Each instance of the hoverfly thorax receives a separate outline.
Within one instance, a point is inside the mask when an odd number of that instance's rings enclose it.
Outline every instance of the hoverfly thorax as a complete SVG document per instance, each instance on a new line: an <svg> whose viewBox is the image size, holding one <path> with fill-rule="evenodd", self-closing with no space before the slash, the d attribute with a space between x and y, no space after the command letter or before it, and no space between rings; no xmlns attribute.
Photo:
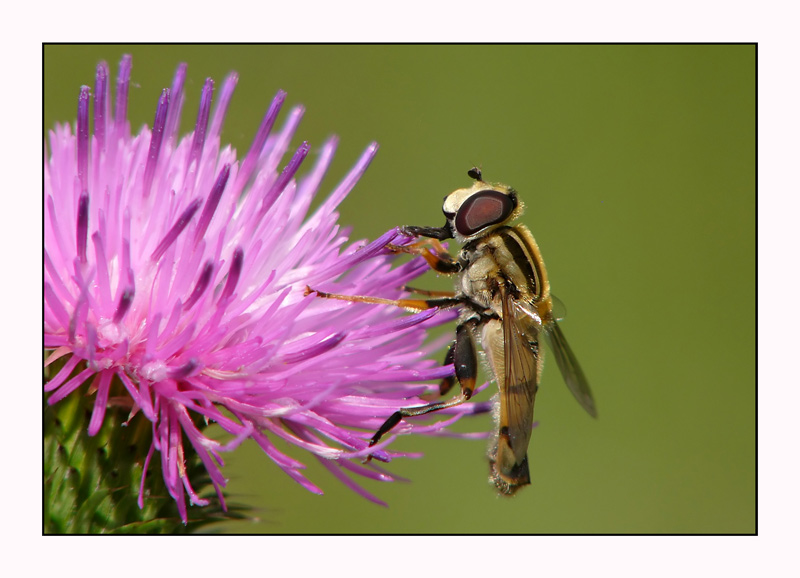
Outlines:
<svg viewBox="0 0 800 578"><path fill-rule="evenodd" d="M457 241L463 243L487 234L492 230L520 216L523 208L514 189L504 185L487 183L482 180L480 171L474 169L469 174L476 180L471 187L456 190L444 198L443 211L447 220L447 225Z"/></svg>

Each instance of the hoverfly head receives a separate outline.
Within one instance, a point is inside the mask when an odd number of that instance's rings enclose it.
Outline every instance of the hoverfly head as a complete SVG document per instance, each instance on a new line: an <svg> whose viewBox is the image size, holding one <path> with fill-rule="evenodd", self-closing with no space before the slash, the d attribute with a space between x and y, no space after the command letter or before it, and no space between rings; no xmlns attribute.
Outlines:
<svg viewBox="0 0 800 578"><path fill-rule="evenodd" d="M522 210L522 206L514 189L505 185L483 181L481 170L476 167L467 172L476 182L469 188L458 189L444 198L443 209L449 227L458 241L462 243L477 238L519 216Z"/></svg>

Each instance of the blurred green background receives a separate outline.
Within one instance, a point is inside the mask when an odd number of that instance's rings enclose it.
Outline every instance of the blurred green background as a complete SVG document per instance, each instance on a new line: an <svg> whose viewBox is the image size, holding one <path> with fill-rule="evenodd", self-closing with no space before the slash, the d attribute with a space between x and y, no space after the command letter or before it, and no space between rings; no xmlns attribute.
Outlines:
<svg viewBox="0 0 800 578"><path fill-rule="evenodd" d="M469 185L466 169L481 165L486 179L514 185L528 206L523 219L535 235L546 260L553 289L570 311L563 327L592 384L601 417L592 421L572 399L550 357L539 394L531 454L533 485L511 500L497 498L487 482L486 442L411 436L399 439L394 449L425 452L424 459L397 459L390 467L412 483L366 483L367 488L391 505L386 509L359 498L309 459L309 477L327 492L323 497L305 492L249 443L226 457L230 500L256 506L259 522L228 522L214 528L226 532L309 533L751 533L755 531L755 48L751 46L315 46L47 46L44 50L44 127L75 119L80 84L92 84L97 61L108 60L115 78L121 54L133 54L130 118L133 130L152 122L160 88L169 86L177 63L190 64L182 130L192 129L204 78L220 81L233 69L241 75L222 137L244 153L273 95L280 87L288 92L287 104L304 104L307 111L296 138L318 146L332 133L341 136L339 151L322 190L327 193L373 139L382 145L376 160L341 208L341 222L354 225L353 238L373 238L397 224L442 225L441 198L453 189ZM492 427L488 416L461 421L460 431L483 431ZM430 275L428 287L448 288L451 280Z"/></svg>

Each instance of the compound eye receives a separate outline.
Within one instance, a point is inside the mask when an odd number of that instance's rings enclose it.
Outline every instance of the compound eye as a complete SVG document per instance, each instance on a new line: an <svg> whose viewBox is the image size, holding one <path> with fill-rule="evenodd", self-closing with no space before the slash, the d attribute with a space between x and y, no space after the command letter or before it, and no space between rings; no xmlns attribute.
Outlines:
<svg viewBox="0 0 800 578"><path fill-rule="evenodd" d="M505 221L515 209L515 202L507 195L495 190L484 190L475 194L462 204L457 213L455 224L457 230L461 235L468 236L473 235L485 227Z"/></svg>

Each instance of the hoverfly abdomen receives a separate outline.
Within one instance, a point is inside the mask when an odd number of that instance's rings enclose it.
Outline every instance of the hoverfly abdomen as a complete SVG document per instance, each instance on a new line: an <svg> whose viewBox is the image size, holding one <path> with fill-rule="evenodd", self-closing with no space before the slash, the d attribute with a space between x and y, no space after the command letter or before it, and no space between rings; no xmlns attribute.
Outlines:
<svg viewBox="0 0 800 578"><path fill-rule="evenodd" d="M520 464L512 463L507 466L497 464L496 459L490 455L489 459L490 463L490 478L499 494L505 496L513 496L520 489L526 485L530 484L530 477L527 454Z"/></svg>

